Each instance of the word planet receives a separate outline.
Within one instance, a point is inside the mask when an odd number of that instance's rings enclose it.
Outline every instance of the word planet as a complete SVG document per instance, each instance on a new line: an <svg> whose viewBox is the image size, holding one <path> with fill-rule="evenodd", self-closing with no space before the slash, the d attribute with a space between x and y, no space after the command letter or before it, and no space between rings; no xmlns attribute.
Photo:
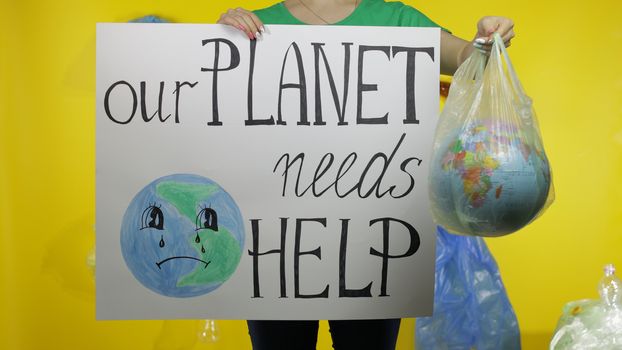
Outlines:
<svg viewBox="0 0 622 350"><path fill-rule="evenodd" d="M440 147L435 152L430 177L430 195L433 212L437 223L447 228L450 232L482 236L500 236L514 232L531 222L545 205L551 184L550 168L547 159L538 142L529 142L516 126L490 123L483 123L471 126L453 134L438 143Z"/></svg>
<svg viewBox="0 0 622 350"><path fill-rule="evenodd" d="M209 293L221 285L235 272L241 257L245 236L242 216L238 207L233 199L225 190L212 180L201 176L186 174L176 174L157 179L143 188L133 199L126 210L122 223L120 239L122 254L126 264L136 279L145 287L159 294L172 297L191 297Z"/></svg>

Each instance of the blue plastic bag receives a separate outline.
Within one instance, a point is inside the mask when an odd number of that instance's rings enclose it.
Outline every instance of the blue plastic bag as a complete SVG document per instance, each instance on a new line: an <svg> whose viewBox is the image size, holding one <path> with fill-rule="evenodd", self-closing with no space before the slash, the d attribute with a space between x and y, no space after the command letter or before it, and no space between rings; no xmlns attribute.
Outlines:
<svg viewBox="0 0 622 350"><path fill-rule="evenodd" d="M416 350L437 350L441 349L454 350L496 350L500 349L507 350L520 349L520 334L517 320L504 288L496 263L482 238L453 235L438 226L436 254L435 292L434 301L434 312L432 317L418 318L416 322Z"/></svg>
<svg viewBox="0 0 622 350"><path fill-rule="evenodd" d="M152 15L149 15L131 20L130 23L168 23L168 21L164 19L157 16Z"/></svg>

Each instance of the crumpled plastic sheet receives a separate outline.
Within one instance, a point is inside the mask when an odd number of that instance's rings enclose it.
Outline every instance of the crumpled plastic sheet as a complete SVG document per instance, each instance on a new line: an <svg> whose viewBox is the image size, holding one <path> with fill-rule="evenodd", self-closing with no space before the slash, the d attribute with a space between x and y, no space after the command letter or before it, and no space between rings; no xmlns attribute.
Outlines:
<svg viewBox="0 0 622 350"><path fill-rule="evenodd" d="M567 303L563 309L563 313L558 323L557 328L550 345L550 350L618 350L622 349L622 310L618 307L608 307L600 300L593 300L586 299Z"/></svg>
<svg viewBox="0 0 622 350"><path fill-rule="evenodd" d="M497 264L482 238L453 235L439 226L437 231L436 263L434 309L433 316L418 318L416 322L416 350L472 350L512 350L521 348L519 326L501 279Z"/></svg>

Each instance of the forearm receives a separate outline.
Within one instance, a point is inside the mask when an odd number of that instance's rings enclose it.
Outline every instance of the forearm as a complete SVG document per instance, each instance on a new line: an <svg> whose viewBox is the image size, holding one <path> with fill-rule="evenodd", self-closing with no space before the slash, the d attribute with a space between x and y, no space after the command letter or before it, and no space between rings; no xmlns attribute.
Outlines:
<svg viewBox="0 0 622 350"><path fill-rule="evenodd" d="M444 31L441 31L441 43L440 66L441 74L453 75L459 66L467 59L474 49L472 43L452 35Z"/></svg>

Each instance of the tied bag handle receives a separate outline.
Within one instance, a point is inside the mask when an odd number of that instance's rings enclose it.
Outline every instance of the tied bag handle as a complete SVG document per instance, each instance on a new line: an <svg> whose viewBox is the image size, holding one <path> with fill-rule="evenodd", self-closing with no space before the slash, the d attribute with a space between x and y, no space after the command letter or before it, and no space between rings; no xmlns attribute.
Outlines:
<svg viewBox="0 0 622 350"><path fill-rule="evenodd" d="M536 117L532 112L532 102L531 98L527 96L519 80L508 53L500 34L494 32L493 36L494 44L493 50L497 50L503 57L505 61L511 84L519 99L519 100L516 106L520 116L526 124L531 124L531 119ZM502 71L502 65L500 61L500 68Z"/></svg>

